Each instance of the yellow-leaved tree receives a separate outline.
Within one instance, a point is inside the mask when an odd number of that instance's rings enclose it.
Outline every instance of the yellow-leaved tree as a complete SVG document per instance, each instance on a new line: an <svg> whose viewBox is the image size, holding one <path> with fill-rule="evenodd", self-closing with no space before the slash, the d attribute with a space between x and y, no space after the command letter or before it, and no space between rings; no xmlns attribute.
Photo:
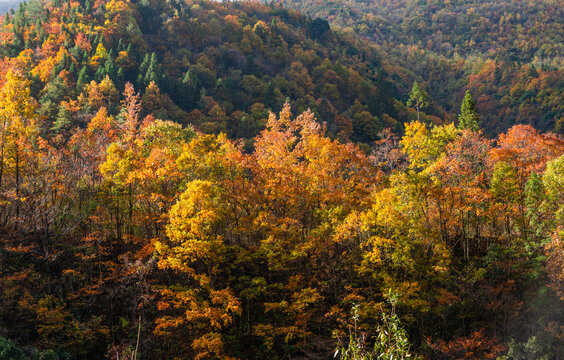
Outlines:
<svg viewBox="0 0 564 360"><path fill-rule="evenodd" d="M160 267L176 274L174 283L162 289L159 307L162 313L156 331L171 348L181 346L180 335L192 339L190 348L182 349L189 356L200 359L228 358L237 354L237 347L254 348L262 353L274 355L282 346L289 355L299 353L305 347L318 352L316 340L321 324L327 322L326 314L348 296L345 273L353 271L352 258L360 255L357 240L342 235L339 230L349 214L368 209L369 194L378 184L380 173L354 144L343 144L325 137L325 127L317 122L309 111L293 119L288 103L278 116L270 114L266 129L255 139L254 152L247 154L224 136L201 135L190 142L177 161L187 181L184 192L170 211L166 237L155 243Z"/></svg>
<svg viewBox="0 0 564 360"><path fill-rule="evenodd" d="M38 133L34 111L35 106L30 96L29 82L20 71L11 68L6 75L5 81L0 91L0 191L1 195L0 202L3 206L2 217L11 216L19 217L21 202L20 192L24 174L26 174L25 167L33 158L34 144L37 139Z"/></svg>

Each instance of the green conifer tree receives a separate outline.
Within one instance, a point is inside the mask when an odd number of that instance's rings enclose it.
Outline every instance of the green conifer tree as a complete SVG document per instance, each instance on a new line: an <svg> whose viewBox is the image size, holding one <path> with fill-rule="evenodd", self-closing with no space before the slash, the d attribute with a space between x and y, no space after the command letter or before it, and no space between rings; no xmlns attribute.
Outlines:
<svg viewBox="0 0 564 360"><path fill-rule="evenodd" d="M478 124L479 120L479 116L477 111L476 106L469 91L467 90L461 106L461 113L459 116L459 130L468 129L474 131L480 130Z"/></svg>
<svg viewBox="0 0 564 360"><path fill-rule="evenodd" d="M121 84L125 79L125 77L123 69L124 68L118 67L117 76L117 82Z"/></svg>
<svg viewBox="0 0 564 360"><path fill-rule="evenodd" d="M83 52L82 56L82 60L85 61L89 59L89 54L88 50L85 49Z"/></svg>
<svg viewBox="0 0 564 360"><path fill-rule="evenodd" d="M79 89L83 86L89 82L88 72L86 66L83 66L78 76L77 83L77 88Z"/></svg>
<svg viewBox="0 0 564 360"><path fill-rule="evenodd" d="M104 66L104 72L110 76L110 78L115 79L116 75L116 71L115 66L112 60L111 61L111 57L109 57Z"/></svg>
<svg viewBox="0 0 564 360"><path fill-rule="evenodd" d="M73 48L72 48L70 52L73 58L77 60L78 60L81 58L82 52L79 46L75 44Z"/></svg>
<svg viewBox="0 0 564 360"><path fill-rule="evenodd" d="M110 75L108 74L107 73L105 67L100 66L95 73L94 78L95 80L99 82L100 81L107 75Z"/></svg>
<svg viewBox="0 0 564 360"><path fill-rule="evenodd" d="M65 105L61 105L58 112L57 117L51 129L54 132L60 134L65 133L70 130L71 122L71 115L69 111Z"/></svg>
<svg viewBox="0 0 564 360"><path fill-rule="evenodd" d="M191 77L190 70L188 70L183 78L182 83L185 84L189 84L191 79Z"/></svg>
<svg viewBox="0 0 564 360"><path fill-rule="evenodd" d="M71 64L69 68L69 72L74 75L78 74L77 73L77 68L74 62L71 62Z"/></svg>

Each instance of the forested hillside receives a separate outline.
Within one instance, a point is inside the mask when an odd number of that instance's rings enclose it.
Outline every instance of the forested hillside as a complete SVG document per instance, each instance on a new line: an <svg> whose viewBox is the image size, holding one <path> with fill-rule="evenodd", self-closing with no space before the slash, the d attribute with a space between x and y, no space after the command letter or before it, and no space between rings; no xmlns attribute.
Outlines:
<svg viewBox="0 0 564 360"><path fill-rule="evenodd" d="M485 112L484 99L455 84L457 99L443 100L429 81L400 65L401 44L388 53L351 33L329 28L328 22L257 2L84 0L29 1L3 18L0 36L0 358L13 360L184 359L393 359L556 359L564 354L564 140L558 135L508 121L500 134L481 130L498 109L525 114L512 101ZM552 102L561 87L544 85L561 79L560 69L539 68L525 76ZM561 101L546 108L531 105L531 114L561 111ZM449 73L452 60L435 53ZM503 69L507 85L514 76ZM448 113L439 103L453 103ZM470 75L468 87L478 86Z"/></svg>
<svg viewBox="0 0 564 360"><path fill-rule="evenodd" d="M93 93L113 94L105 106L111 115L117 114L118 96L128 80L143 92L144 112L185 124L193 124L202 131L209 133L227 132L231 137L250 139L263 129L268 109L279 111L288 98L297 111L314 110L321 121L325 121L332 136L367 143L376 140L376 133L386 127L397 126L396 115L402 104L394 104L395 89L388 82L375 51L365 44L332 32L325 21L313 21L282 9L272 9L257 3L173 2L68 2L56 1L52 3L31 2L4 18L2 55L8 56L3 66L17 66L27 73L32 83L32 94L39 102L38 112L44 117L43 134L65 133L77 125L84 125L84 115L97 110L102 104Z"/></svg>
<svg viewBox="0 0 564 360"><path fill-rule="evenodd" d="M316 18L328 19L332 25L354 32L378 44L381 54L388 59L386 69L393 74L395 83L408 85L415 79L424 84L437 102L453 115L458 109L458 105L466 89L470 89L477 101L479 110L483 114L482 125L489 134L493 135L517 123L530 124L544 130L563 132L564 64L564 8L560 1L533 1L527 0L503 1L454 0L414 1L410 0L390 1L316 1L280 0L273 3L297 9Z"/></svg>

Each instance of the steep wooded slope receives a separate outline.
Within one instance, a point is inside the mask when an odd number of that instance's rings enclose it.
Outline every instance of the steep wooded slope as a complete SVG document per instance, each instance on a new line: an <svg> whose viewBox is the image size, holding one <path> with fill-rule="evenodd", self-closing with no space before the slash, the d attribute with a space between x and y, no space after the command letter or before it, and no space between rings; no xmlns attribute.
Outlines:
<svg viewBox="0 0 564 360"><path fill-rule="evenodd" d="M150 1L135 2L111 1L80 2L56 0L45 3L38 1L23 5L13 14L5 16L0 51L6 57L2 66L15 64L28 74L32 82L32 94L39 102L39 111L47 120L44 131L70 131L88 111L81 102L92 100L90 80L100 83L106 76L119 93L128 80L145 94L145 108L159 117L193 125L206 132L228 132L232 137L250 139L263 128L268 109L280 110L286 99L290 100L294 110L299 112L311 108L322 122L326 122L333 137L367 143L376 139L376 133L385 127L397 127L398 110L403 105L393 102L398 93L383 71L379 57L373 48L353 37L333 32L324 20L311 20L296 13L253 3L221 3L210 1L170 2ZM116 108L114 103L107 107L111 114Z"/></svg>
<svg viewBox="0 0 564 360"><path fill-rule="evenodd" d="M480 1L474 0L438 1L316 1L282 0L277 2L283 6L297 9L312 16L327 19L334 26L350 30L378 44L387 64L386 68L394 77L394 82L406 89L414 79L423 84L435 100L450 113L450 119L454 120L466 88L471 90L482 116L481 124L491 136L517 123L531 124L540 129L562 132L564 115L563 101L564 95L563 61L564 57L564 28L561 20L564 16L564 9L559 1Z"/></svg>

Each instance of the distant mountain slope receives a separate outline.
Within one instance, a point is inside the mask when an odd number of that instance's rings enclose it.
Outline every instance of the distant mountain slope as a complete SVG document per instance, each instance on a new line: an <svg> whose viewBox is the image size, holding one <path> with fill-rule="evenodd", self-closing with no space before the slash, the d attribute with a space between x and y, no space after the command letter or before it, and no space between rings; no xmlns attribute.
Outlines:
<svg viewBox="0 0 564 360"><path fill-rule="evenodd" d="M314 17L326 18L334 25L357 33L379 45L389 64L388 70L397 75L396 81L407 88L413 79L421 80L435 100L451 113L451 119L455 119L463 93L469 88L477 100L482 117L482 126L491 133L497 133L516 123L527 123L543 130L563 131L564 109L562 105L564 97L564 9L559 1L479 1L475 0L431 1L322 1L279 0L280 5L297 9Z"/></svg>
<svg viewBox="0 0 564 360"><path fill-rule="evenodd" d="M544 61L547 65L562 66L564 50L564 9L561 2L557 0L540 1L520 0L511 1L453 0L414 1L410 0L382 1L364 1L360 0L344 1L330 0L321 2L293 0L279 0L279 4L297 9L312 16L326 18L340 27L353 29L360 34L370 37L380 42L387 42L418 45L450 57L456 52L462 55L481 53L500 60L527 62L534 61Z"/></svg>
<svg viewBox="0 0 564 360"><path fill-rule="evenodd" d="M154 1L126 2L117 0L80 2L61 0L46 2L31 1L4 20L0 55L9 57L4 63L20 67L33 79L33 94L40 104L39 111L46 119L44 133L59 128L57 122L66 124L67 131L84 122L85 110L73 111L70 102L87 100L93 88L90 83L93 79L98 85L107 76L119 93L127 80L145 94L146 109L158 117L193 124L205 132L227 131L232 137L250 139L263 128L268 109L279 111L287 98L296 113L310 108L315 111L320 121L326 122L331 136L366 143L376 140L376 133L385 127L396 127L411 115L397 99L401 98L383 70L379 57L374 48L351 36L333 32L325 21L309 19L295 12L254 3L222 3L210 1L168 2ZM111 114L116 107L106 104Z"/></svg>

